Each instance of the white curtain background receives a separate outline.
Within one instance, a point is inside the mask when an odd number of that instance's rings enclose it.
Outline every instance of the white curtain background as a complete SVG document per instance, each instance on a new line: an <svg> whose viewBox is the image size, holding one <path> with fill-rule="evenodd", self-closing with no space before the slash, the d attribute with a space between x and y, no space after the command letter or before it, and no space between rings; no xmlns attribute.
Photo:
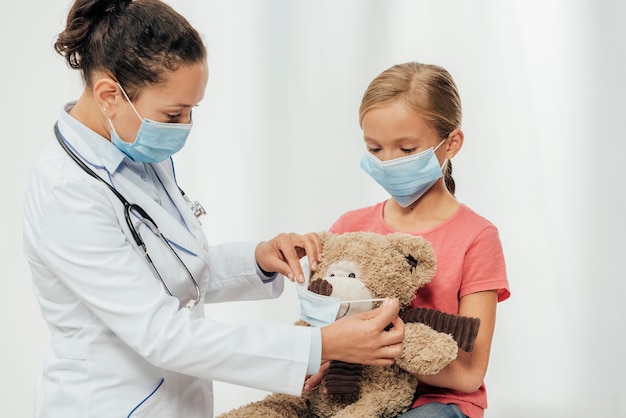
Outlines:
<svg viewBox="0 0 626 418"><path fill-rule="evenodd" d="M623 212L626 203L623 176L626 104L626 2L606 0L546 0L478 1L373 0L313 1L173 0L169 3L189 19L205 37L209 52L210 77L206 98L195 112L195 125L188 146L176 156L178 182L192 198L202 201L209 213L202 222L211 242L268 238L282 231L308 232L326 229L344 211L383 200L384 192L358 168L364 150L356 112L368 81L392 64L413 60L444 65L455 77L463 100L465 145L454 161L459 199L494 222L500 228L512 291L511 299L500 305L489 371L486 380L489 396L488 418L545 417L626 417L624 310L626 251ZM2 341L0 416L31 417L34 383L49 337L33 295L29 271L22 254L21 207L27 172L37 152L52 135L52 126L64 102L77 98L82 89L79 73L68 69L51 45L63 27L70 0L6 1L0 16L3 150L2 181L2 302L0 306ZM211 306L208 314L220 321L261 320L291 323L299 316L296 296L289 285L280 300ZM265 392L216 382L216 414L264 396Z"/></svg>

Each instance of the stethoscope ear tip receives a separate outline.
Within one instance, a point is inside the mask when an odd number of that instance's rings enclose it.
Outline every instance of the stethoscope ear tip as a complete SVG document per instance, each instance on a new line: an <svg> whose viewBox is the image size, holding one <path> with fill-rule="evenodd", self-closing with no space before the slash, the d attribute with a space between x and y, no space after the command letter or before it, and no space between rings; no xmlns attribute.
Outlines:
<svg viewBox="0 0 626 418"><path fill-rule="evenodd" d="M190 310L192 310L194 309L196 305L196 301L195 300L191 300L185 305L185 309L186 308Z"/></svg>

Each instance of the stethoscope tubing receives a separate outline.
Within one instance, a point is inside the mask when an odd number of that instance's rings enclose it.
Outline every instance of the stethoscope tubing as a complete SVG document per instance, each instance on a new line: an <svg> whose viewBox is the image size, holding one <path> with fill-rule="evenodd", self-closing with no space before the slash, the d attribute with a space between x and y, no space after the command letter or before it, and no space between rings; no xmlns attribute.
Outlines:
<svg viewBox="0 0 626 418"><path fill-rule="evenodd" d="M94 178L106 185L109 190L117 197L124 206L124 217L135 242L141 249L146 259L167 293L171 296L174 297L160 274L156 268L147 250L145 243L136 229L133 224L131 213L134 212L138 214L141 221L148 226L151 231L158 236L164 244L168 247L179 263L185 270L193 284L196 292L196 299L188 302L185 306L191 310L200 302L201 296L201 292L199 286L190 271L165 237L161 233L156 223L140 205L134 203L130 203L122 194L85 164L71 148L63 136L56 121L54 127L55 135L59 143L64 150L77 164L81 169ZM184 192L181 191L184 197Z"/></svg>

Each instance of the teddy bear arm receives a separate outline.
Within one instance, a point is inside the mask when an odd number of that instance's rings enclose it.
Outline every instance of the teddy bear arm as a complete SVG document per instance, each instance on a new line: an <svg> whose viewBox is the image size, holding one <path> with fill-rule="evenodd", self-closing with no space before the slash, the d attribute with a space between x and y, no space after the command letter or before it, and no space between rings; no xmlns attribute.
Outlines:
<svg viewBox="0 0 626 418"><path fill-rule="evenodd" d="M456 342L451 335L439 332L422 323L407 323L405 326L405 336L403 344L403 351L401 356L396 362L399 367L411 373L426 375L436 374L453 361L457 357L458 351L458 347Z"/></svg>
<svg viewBox="0 0 626 418"><path fill-rule="evenodd" d="M467 352L472 352L480 325L480 319L445 313L437 310L426 308L416 308L401 312L400 315L404 322L417 322L425 324L437 331L451 335L457 343L458 347Z"/></svg>

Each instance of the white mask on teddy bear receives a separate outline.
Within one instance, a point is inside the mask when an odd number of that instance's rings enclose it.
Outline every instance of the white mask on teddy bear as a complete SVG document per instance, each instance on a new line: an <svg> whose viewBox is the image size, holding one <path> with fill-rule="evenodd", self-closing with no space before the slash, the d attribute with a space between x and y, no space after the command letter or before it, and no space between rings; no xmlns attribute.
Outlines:
<svg viewBox="0 0 626 418"><path fill-rule="evenodd" d="M351 311L353 313L371 310L377 302L381 302L385 299L369 299L343 300L337 297L325 296L309 291L308 289L310 273L309 272L308 263L303 262L303 270L308 280L303 284L296 284L296 289L300 304L300 315L302 319L312 326L317 327L323 327L346 315Z"/></svg>

